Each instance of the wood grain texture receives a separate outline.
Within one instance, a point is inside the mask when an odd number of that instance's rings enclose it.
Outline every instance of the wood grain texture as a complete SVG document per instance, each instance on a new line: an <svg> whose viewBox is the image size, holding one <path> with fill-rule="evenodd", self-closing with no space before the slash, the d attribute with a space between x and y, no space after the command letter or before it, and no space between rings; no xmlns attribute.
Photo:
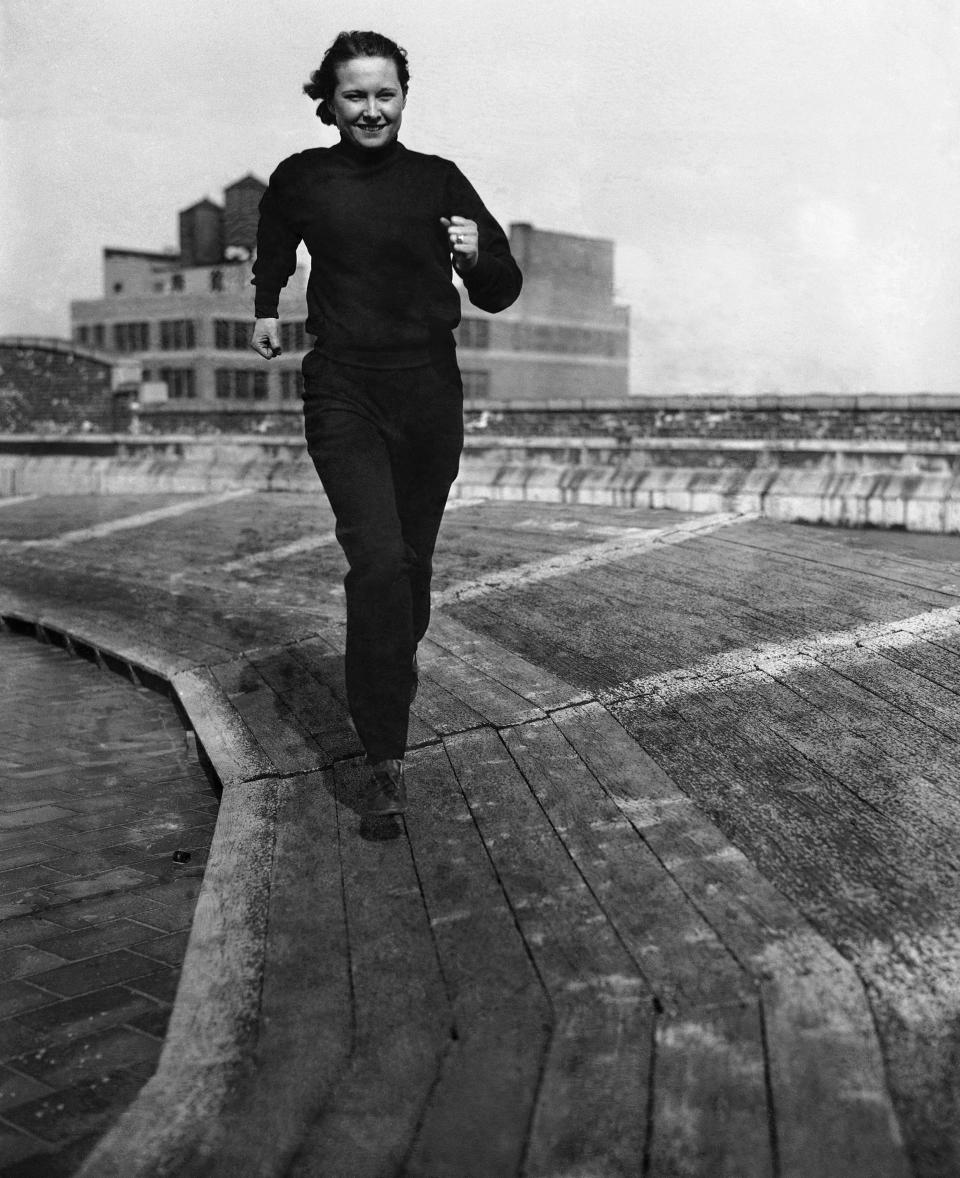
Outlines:
<svg viewBox="0 0 960 1178"><path fill-rule="evenodd" d="M409 813L390 842L360 836L356 812L360 761L314 770L360 752L344 702L339 553L305 552L241 578L187 567L204 546L196 530L173 556L109 541L7 561L3 600L84 625L85 640L117 654L135 648L171 674L225 785L223 851L206 876L218 893L199 915L175 1028L184 1054L166 1059L87 1178L209 1174L545 1178L648 1174L649 1178L937 1178L960 1171L957 997L960 987L958 779L960 628L863 630L864 623L897 623L960 601L959 566L879 550L844 535L760 521L623 557L539 582L437 611L420 653L425 683L410 728ZM525 503L467 507L445 534L443 584L607 540L631 523L664 524L659 513ZM238 508L209 551L237 554L300 538L275 497L249 497L252 530L237 548ZM656 698L638 679L671 668L698 681L697 691ZM710 654L746 652L726 680L702 671ZM757 661L803 639L800 650Z"/></svg>
<svg viewBox="0 0 960 1178"><path fill-rule="evenodd" d="M662 1009L656 1025L652 1141L652 1172L668 1174L701 1173L757 1176L768 1173L772 1162L759 1001L756 987L603 788L608 771L605 735L590 721L562 730L565 711L550 720L507 731L504 741L611 924L656 994ZM576 709L582 717L596 718L597 708ZM612 771L619 769L622 746L615 751ZM583 745L590 767L578 753Z"/></svg>
<svg viewBox="0 0 960 1178"><path fill-rule="evenodd" d="M309 772L324 767L327 759L323 749L299 721L295 713L266 681L255 663L245 657L210 668L246 725L279 773Z"/></svg>
<svg viewBox="0 0 960 1178"><path fill-rule="evenodd" d="M858 973L817 934L826 931L834 943L851 944L856 930L883 924L877 904L893 915L898 903L880 880L887 875L879 854L883 827L853 805L836 781L809 768L806 790L800 785L807 762L793 757L751 720L745 699L700 698L669 723L644 714L638 701L614 709L646 745L708 808L728 839L731 835L745 854L729 854L729 844L701 828L691 840L683 806L647 812L646 838L660 840L664 855L677 845L677 825L685 837L670 861L672 870L762 983L769 1074L783 1174L909 1173L871 1014ZM785 889L790 901L816 921L816 932L759 877L755 866ZM772 779L779 783L775 797L765 802L762 797ZM857 888L851 887L851 867L862 879ZM850 813L851 827L832 815ZM849 849L857 839L864 839L858 852ZM719 809L711 799L726 799ZM741 904L743 916L732 919Z"/></svg>
<svg viewBox="0 0 960 1178"><path fill-rule="evenodd" d="M274 764L234 706L215 675L207 667L176 673L171 682L200 742L215 765L222 785L226 788L241 781L272 774L276 771Z"/></svg>
<svg viewBox="0 0 960 1178"><path fill-rule="evenodd" d="M354 1033L350 1058L329 1098L307 1131L288 1173L294 1178L345 1174L357 1178L395 1172L400 1168L449 1046L452 1018L427 914L407 840L371 841L357 837L356 818L345 802L356 797L365 768L358 762L340 762L332 771L338 800L343 898L348 939Z"/></svg>
<svg viewBox="0 0 960 1178"><path fill-rule="evenodd" d="M220 1123L215 1154L209 1169L210 1178L266 1178L284 1173L308 1128L330 1096L349 1059L353 1037L349 948L341 882L339 834L331 773L305 775L279 784L263 971L255 1049L242 1080L234 1086Z"/></svg>
<svg viewBox="0 0 960 1178"><path fill-rule="evenodd" d="M326 765L344 757L360 755L362 749L345 704L330 684L342 678L342 669L336 656L312 658L305 662L301 656L300 643L248 654L247 658L292 716L298 727L318 748ZM338 664L336 668L330 666L334 661Z"/></svg>
<svg viewBox="0 0 960 1178"><path fill-rule="evenodd" d="M403 1169L410 1178L454 1174L461 1178L518 1174L553 1018L551 1005L444 750L434 746L409 757L410 805L407 830L451 1008L453 1035Z"/></svg>
<svg viewBox="0 0 960 1178"><path fill-rule="evenodd" d="M331 718L335 725L333 738L340 746L349 748L353 727L349 717L343 667L345 626L326 629L311 637L290 646L291 652L305 663L312 674L328 687L343 710L339 716L335 711ZM415 712L410 712L407 741L408 748L417 748L438 741L437 731Z"/></svg>
<svg viewBox="0 0 960 1178"><path fill-rule="evenodd" d="M432 640L429 636L420 644L419 657L421 685L427 678L468 705L483 721L498 727L522 722L542 716L543 710L475 665L471 664Z"/></svg>
<svg viewBox="0 0 960 1178"><path fill-rule="evenodd" d="M549 1175L599 1172L611 1175L635 1174L641 1165L646 1134L647 1083L654 1016L652 994L604 916L582 875L578 872L501 739L487 728L445 740L455 772L534 963L553 1004L554 1027L541 1082L524 1165L524 1174Z"/></svg>
<svg viewBox="0 0 960 1178"><path fill-rule="evenodd" d="M510 693L518 695L540 709L549 710L588 698L587 693L574 690L572 699L570 685L542 667L537 661L528 661L513 650L488 637L481 638L445 612L436 614L431 623L429 638L432 643L448 651L508 689Z"/></svg>

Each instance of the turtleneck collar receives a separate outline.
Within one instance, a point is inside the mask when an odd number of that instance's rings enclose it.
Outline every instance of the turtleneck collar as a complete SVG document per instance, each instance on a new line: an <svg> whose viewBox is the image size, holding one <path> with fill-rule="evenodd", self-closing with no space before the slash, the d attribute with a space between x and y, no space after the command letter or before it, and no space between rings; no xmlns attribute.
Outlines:
<svg viewBox="0 0 960 1178"><path fill-rule="evenodd" d="M403 149L398 139L394 139L382 147L372 148L362 147L345 138L341 137L338 143L334 145L333 149L345 157L361 166L370 166L387 161Z"/></svg>

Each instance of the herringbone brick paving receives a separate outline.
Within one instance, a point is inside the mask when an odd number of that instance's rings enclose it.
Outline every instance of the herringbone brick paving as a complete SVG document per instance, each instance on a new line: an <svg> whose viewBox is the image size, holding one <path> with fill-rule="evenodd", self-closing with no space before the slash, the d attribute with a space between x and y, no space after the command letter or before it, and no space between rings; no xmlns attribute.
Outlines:
<svg viewBox="0 0 960 1178"><path fill-rule="evenodd" d="M215 820L218 803L170 701L30 637L0 631L0 1007L0 1173L6 1178L54 1178L72 1173L87 1151L153 1072L162 1045Z"/></svg>

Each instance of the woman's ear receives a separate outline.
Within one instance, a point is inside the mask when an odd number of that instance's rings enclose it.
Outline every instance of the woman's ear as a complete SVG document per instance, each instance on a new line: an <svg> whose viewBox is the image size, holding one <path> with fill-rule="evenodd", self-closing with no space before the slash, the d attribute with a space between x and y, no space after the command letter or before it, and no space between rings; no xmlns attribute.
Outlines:
<svg viewBox="0 0 960 1178"><path fill-rule="evenodd" d="M317 105L316 114L324 125L330 126L335 125L335 118L327 100L323 100Z"/></svg>

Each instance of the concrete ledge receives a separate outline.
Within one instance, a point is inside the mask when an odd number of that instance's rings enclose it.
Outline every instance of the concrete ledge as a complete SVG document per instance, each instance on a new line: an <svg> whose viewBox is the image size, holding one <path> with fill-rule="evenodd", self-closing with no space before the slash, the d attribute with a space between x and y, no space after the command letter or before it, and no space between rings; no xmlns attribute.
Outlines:
<svg viewBox="0 0 960 1178"><path fill-rule="evenodd" d="M640 470L617 466L556 465L465 461L453 494L460 497L483 496L501 500L570 503L658 508L710 513L728 510L751 512L779 520L861 527L872 526L934 532L960 532L960 476L879 472L848 473L805 469L752 470L658 467Z"/></svg>
<svg viewBox="0 0 960 1178"><path fill-rule="evenodd" d="M960 532L960 446L945 443L915 444L859 442L712 443L683 439L646 440L624 449L592 440L551 438L538 443L535 439L469 439L453 497L661 508L710 513L732 509L759 513L774 519L853 526L895 527L930 532ZM0 497L39 494L202 494L240 490L316 492L316 477L309 463L287 446L250 447L224 450L209 444L194 457L79 457L75 455L0 454ZM810 455L810 461L795 465L784 459L787 454ZM734 450L748 456L744 463L731 462ZM673 462L658 461L658 456L675 455Z"/></svg>

